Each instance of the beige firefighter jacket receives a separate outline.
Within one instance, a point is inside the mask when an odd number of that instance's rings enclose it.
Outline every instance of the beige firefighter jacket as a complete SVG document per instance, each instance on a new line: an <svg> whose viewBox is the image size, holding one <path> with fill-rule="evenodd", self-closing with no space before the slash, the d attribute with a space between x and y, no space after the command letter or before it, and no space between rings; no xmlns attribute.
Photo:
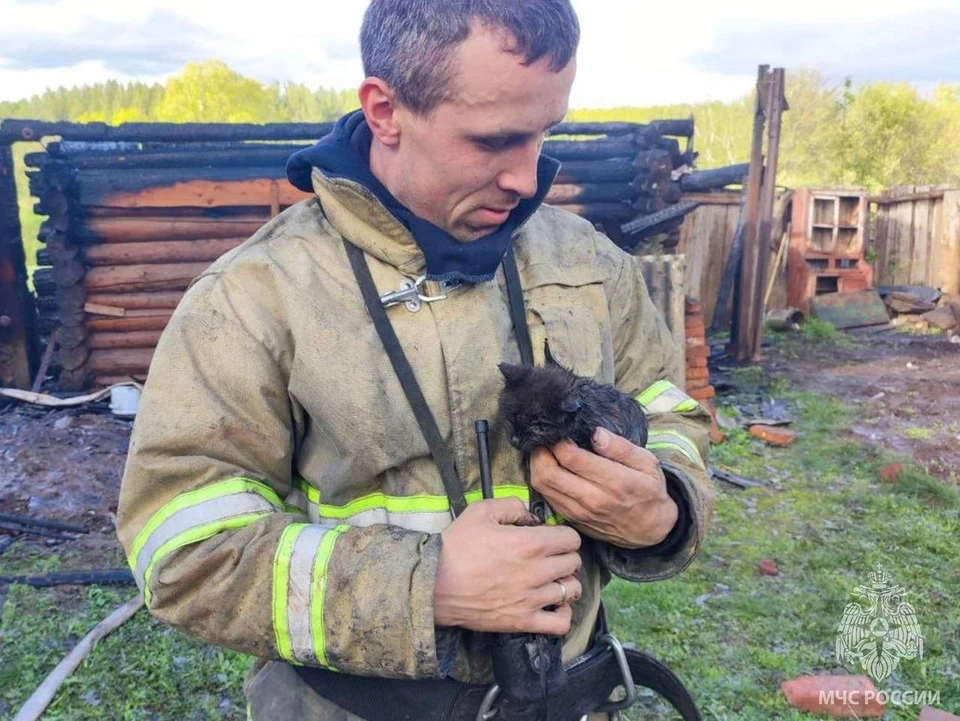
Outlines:
<svg viewBox="0 0 960 721"><path fill-rule="evenodd" d="M424 258L410 234L367 190L353 181L325 177L314 170L315 197L292 206L194 280L161 338L143 394L123 479L118 516L118 533L151 612L171 625L208 642L266 659L325 666L349 673L408 678L434 677L446 671L459 680L490 681L489 657L470 631L434 628L432 602L441 531L451 520L442 480L368 315L342 245L342 237L364 249L380 294L424 273ZM542 206L515 235L514 242L537 362L543 362L545 341L560 364L641 398L651 416L650 447L689 502L694 524L682 550L671 556L645 556L597 542L583 546L583 596L574 606L574 624L565 642L566 659L585 651L597 612L600 592L610 573L635 581L661 580L682 570L695 555L709 520L713 500L704 469L709 416L674 386L682 377L666 325L651 304L637 262L579 217ZM528 499L519 454L508 445L496 417L501 361L519 362L501 269L493 281L459 288L414 312L400 304L387 312L458 467L470 502L481 497L473 422L489 418L496 495ZM439 284L427 282L426 294L439 295Z"/></svg>

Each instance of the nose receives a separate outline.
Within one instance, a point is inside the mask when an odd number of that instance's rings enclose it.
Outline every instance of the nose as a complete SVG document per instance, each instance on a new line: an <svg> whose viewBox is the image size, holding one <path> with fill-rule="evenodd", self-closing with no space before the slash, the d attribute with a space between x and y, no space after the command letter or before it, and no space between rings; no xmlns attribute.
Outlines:
<svg viewBox="0 0 960 721"><path fill-rule="evenodd" d="M506 166L499 176L497 182L499 189L507 193L515 194L521 198L532 198L538 190L537 169L540 152L540 143L527 143L521 147L513 149L507 157Z"/></svg>

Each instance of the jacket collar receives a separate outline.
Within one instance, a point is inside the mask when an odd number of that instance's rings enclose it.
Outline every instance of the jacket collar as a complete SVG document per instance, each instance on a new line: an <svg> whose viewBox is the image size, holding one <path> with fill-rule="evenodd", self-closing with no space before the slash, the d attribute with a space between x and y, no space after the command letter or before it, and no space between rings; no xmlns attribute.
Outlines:
<svg viewBox="0 0 960 721"><path fill-rule="evenodd" d="M559 162L542 155L538 164L538 191L535 197L521 201L504 225L493 234L469 243L460 242L438 227L414 215L389 192L370 171L367 159L372 135L360 110L342 117L332 133L313 146L292 155L287 164L288 179L299 189L316 193L331 224L348 240L372 255L411 275L426 274L429 279L480 282L492 279L506 251L510 249L513 236L540 206L557 174Z"/></svg>

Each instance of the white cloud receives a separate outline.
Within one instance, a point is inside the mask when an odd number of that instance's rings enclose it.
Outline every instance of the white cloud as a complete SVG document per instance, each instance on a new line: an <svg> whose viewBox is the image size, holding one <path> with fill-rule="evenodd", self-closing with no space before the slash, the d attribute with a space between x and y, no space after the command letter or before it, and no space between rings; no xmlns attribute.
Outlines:
<svg viewBox="0 0 960 721"><path fill-rule="evenodd" d="M923 26L924 17L951 17L956 0L844 0L807 0L803 3L775 3L768 0L689 1L679 4L610 0L573 0L583 27L578 78L572 97L573 107L674 103L739 97L751 89L758 64L819 65L836 77L872 71L867 80L894 74L899 78L929 83L940 72L943 80L960 80L960 63L944 63L951 53L943 47L944 29ZM357 38L365 3L360 0L288 0L275 6L191 0L0 0L0 99L18 99L58 85L68 86L108 79L161 81L188 60L221 59L238 71L266 82L288 80L339 88L354 88L362 77ZM925 34L934 39L940 54L926 55Z"/></svg>

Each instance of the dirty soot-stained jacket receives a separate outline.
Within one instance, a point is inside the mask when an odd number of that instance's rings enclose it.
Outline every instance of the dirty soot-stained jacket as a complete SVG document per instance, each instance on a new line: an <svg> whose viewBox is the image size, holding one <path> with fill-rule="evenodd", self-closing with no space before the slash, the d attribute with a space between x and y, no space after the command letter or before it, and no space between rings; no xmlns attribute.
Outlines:
<svg viewBox="0 0 960 721"><path fill-rule="evenodd" d="M451 677L490 682L489 656L479 636L463 630L434 628L432 602L441 531L452 520L440 475L365 308L342 245L343 237L364 250L380 294L424 273L424 256L407 230L359 183L312 172L316 197L292 206L194 280L160 340L141 402L124 475L118 517L118 533L152 614L191 635L260 657L247 684L270 683L274 697L317 698L286 662L328 667L347 673L402 678ZM567 660L585 651L598 610L600 590L611 574L635 581L661 580L682 570L696 553L709 521L713 501L704 468L709 416L674 386L682 376L666 326L650 301L637 263L583 219L544 205L515 234L514 241L536 360L543 363L545 342L558 363L641 398L651 416L650 449L657 454L692 521L672 553L649 553L584 542L583 590L563 652ZM501 361L520 362L501 269L492 281L456 288L442 301L425 303L417 313L397 305L387 311L465 484L469 502L481 498L473 422L490 419L495 495L528 499L519 453L509 446L496 419ZM426 295L439 295L439 284L427 281Z"/></svg>

